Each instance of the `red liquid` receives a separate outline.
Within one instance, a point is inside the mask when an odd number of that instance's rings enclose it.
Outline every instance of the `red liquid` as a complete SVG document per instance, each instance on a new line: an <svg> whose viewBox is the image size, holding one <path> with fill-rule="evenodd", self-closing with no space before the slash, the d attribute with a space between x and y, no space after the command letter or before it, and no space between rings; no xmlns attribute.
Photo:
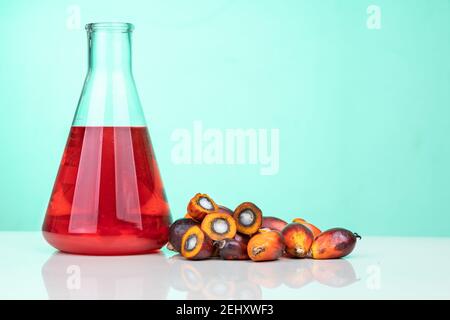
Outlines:
<svg viewBox="0 0 450 320"><path fill-rule="evenodd" d="M72 127L69 136L47 211L43 227L44 238L54 247L65 252L82 254L103 255L137 254L150 252L160 249L168 240L168 227L171 221L169 208L149 137L147 127Z"/></svg>

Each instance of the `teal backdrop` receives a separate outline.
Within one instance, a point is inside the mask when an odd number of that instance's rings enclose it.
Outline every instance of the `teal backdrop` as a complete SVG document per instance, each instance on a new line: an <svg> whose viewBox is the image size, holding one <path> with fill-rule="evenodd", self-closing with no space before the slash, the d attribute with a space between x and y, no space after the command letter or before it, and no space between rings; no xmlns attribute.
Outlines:
<svg viewBox="0 0 450 320"><path fill-rule="evenodd" d="M243 201L252 201L258 204L266 215L276 215L283 218L304 217L322 227L345 226L363 235L450 236L450 2L446 0L295 1L181 0L135 1L10 1L0 0L0 133L1 145L0 168L0 230L39 230L41 225L87 68L85 23L102 21L126 21L135 24L133 39L133 70L174 218L183 216L189 198L197 192L207 192L220 203L233 207ZM272 175L261 175L258 166L250 164L232 165L175 164L171 156L175 143L170 139L175 129L185 128L192 131L194 121L201 121L205 128L279 129L279 171Z"/></svg>

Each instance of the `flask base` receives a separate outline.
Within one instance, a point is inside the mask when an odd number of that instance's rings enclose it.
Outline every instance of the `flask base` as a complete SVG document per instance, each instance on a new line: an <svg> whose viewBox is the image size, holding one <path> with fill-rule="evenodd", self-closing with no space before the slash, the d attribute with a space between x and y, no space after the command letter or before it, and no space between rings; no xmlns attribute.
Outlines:
<svg viewBox="0 0 450 320"><path fill-rule="evenodd" d="M72 254L105 256L122 255L131 255L155 253L159 251L164 244L160 241L140 237L136 235L118 235L100 236L93 234L60 234L52 232L43 231L43 235L47 242L55 248L63 252Z"/></svg>

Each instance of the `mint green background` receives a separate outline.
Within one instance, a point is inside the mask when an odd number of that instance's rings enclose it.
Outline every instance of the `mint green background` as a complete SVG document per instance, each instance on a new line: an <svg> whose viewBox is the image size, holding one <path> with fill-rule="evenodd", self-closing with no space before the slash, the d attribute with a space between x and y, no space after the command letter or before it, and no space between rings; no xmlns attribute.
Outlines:
<svg viewBox="0 0 450 320"><path fill-rule="evenodd" d="M208 192L219 202L233 207L242 201L254 201L268 214L290 219L300 215L322 227L345 226L364 235L411 235L450 236L450 62L450 2L445 0L425 1L265 1L195 0L125 1L113 4L109 1L0 1L0 142L0 230L39 230L86 71L86 37L83 27L87 22L119 20L134 23L134 73L174 216L181 216L190 197L197 192ZM205 126L220 128L279 128L281 136L280 148L280 172L274 176L261 176L256 166L174 165L170 158L172 131L176 128L192 128L193 120L202 120ZM369 30L366 26L366 7L371 4L380 5L382 12L382 30ZM67 7L75 3L81 7L81 30L66 29Z"/></svg>

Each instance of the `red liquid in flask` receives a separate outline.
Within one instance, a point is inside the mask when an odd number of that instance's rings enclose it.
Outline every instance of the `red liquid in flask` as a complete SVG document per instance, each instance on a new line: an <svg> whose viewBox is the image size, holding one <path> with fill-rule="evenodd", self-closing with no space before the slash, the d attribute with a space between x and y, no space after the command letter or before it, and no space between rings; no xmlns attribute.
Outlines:
<svg viewBox="0 0 450 320"><path fill-rule="evenodd" d="M71 130L52 193L43 227L44 236L49 243L61 251L81 254L104 255L136 254L151 252L159 249L167 242L170 219L170 212L157 164L146 127L91 127L73 126Z"/></svg>

